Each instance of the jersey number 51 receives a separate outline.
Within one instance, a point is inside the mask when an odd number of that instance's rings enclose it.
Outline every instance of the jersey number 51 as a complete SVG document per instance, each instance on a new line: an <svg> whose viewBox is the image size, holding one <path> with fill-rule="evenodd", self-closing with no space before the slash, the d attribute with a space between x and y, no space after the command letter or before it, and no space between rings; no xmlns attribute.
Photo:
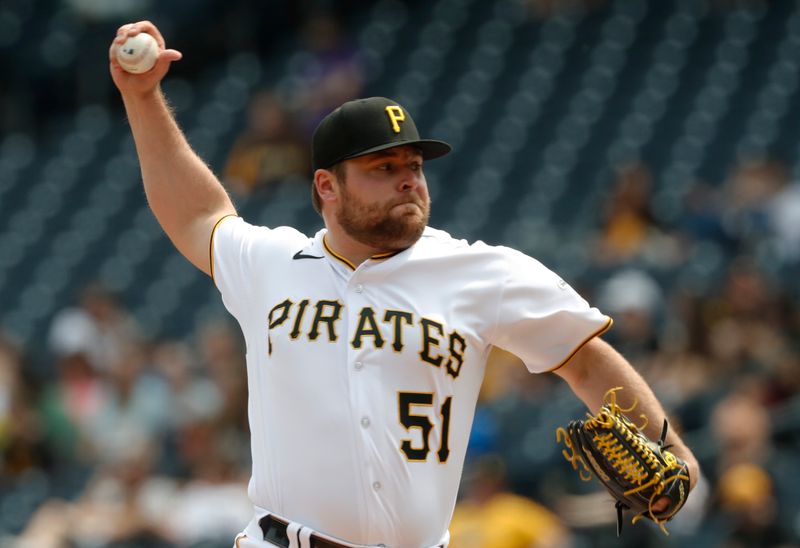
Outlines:
<svg viewBox="0 0 800 548"><path fill-rule="evenodd" d="M433 429L434 425L430 418L428 413L420 414L412 413L413 407L433 407L433 393L399 392L398 397L400 423L409 431L413 428L419 429L421 434L422 447L415 447L411 439L402 439L400 448L409 461L426 461L430 450L430 434ZM450 452L448 443L450 415L452 396L448 396L439 408L439 416L441 420L441 434L439 448L436 454L440 463L446 463Z"/></svg>

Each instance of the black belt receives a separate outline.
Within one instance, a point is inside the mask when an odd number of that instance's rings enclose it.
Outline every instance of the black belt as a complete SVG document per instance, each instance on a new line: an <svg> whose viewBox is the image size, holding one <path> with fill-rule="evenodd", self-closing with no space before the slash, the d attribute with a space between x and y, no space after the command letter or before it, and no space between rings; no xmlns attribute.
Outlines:
<svg viewBox="0 0 800 548"><path fill-rule="evenodd" d="M276 545L287 548L291 545L287 534L288 523L273 516L269 515L259 519L259 525L263 533L263 539ZM341 544L321 537L312 532L309 540L311 548L349 548L347 545Z"/></svg>
<svg viewBox="0 0 800 548"><path fill-rule="evenodd" d="M291 545L287 534L288 526L288 522L270 515L262 517L258 522L263 534L263 540L270 542L274 545L287 548ZM312 532L309 539L311 548L350 548L349 546L325 539ZM435 548L445 548L442 543ZM299 537L297 540L299 545Z"/></svg>

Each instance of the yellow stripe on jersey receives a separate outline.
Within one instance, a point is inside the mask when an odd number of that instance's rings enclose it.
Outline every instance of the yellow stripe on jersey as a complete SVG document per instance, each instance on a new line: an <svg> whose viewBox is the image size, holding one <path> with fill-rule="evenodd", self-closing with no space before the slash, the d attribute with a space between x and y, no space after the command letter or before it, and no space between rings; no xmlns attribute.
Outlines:
<svg viewBox="0 0 800 548"><path fill-rule="evenodd" d="M323 236L323 246L332 256L347 266L352 270L356 270L356 265L346 258L333 250L329 245L325 236ZM392 257L403 251L402 250L392 251L375 254L369 258L373 260L380 260Z"/></svg>
<svg viewBox="0 0 800 548"><path fill-rule="evenodd" d="M213 228L210 236L209 245L209 254L210 276L215 283L214 276L213 246L214 236L217 228L223 220L229 217L236 217L236 214L227 214L219 219L215 224Z"/></svg>
<svg viewBox="0 0 800 548"><path fill-rule="evenodd" d="M387 252L377 254L370 257L370 259L377 260L386 259L396 255L403 251L404 250L399 250L395 251Z"/></svg>
<svg viewBox="0 0 800 548"><path fill-rule="evenodd" d="M340 255L333 250L331 248L328 244L325 236L323 236L323 245L326 250L335 258L347 266L352 270L356 270L356 266L350 261L346 258Z"/></svg>
<svg viewBox="0 0 800 548"><path fill-rule="evenodd" d="M561 363L550 369L546 372L553 372L557 370L567 364L578 352L582 348L590 341L594 338L601 335L609 329L613 325L613 320L609 317L605 325L595 332L588 337L577 346Z"/></svg>

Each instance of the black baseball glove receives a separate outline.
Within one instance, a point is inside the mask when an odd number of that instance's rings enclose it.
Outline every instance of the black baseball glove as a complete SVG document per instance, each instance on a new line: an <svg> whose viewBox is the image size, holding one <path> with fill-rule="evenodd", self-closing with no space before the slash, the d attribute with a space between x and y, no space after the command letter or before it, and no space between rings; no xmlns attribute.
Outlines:
<svg viewBox="0 0 800 548"><path fill-rule="evenodd" d="M567 446L562 453L585 482L596 476L617 502L617 535L621 534L623 510L630 510L634 513L632 524L644 517L651 519L666 533L665 524L682 508L688 496L690 483L689 472L686 463L670 452L664 444L668 426L665 419L660 439L656 442L651 440L624 414L633 410L635 404L629 409L622 409L617 405L616 392L621 388L613 388L605 395L605 404L595 416L588 412L586 421L577 420L570 422L567 428L559 427L556 432L556 439ZM663 498L669 502L665 507L655 510L654 505Z"/></svg>

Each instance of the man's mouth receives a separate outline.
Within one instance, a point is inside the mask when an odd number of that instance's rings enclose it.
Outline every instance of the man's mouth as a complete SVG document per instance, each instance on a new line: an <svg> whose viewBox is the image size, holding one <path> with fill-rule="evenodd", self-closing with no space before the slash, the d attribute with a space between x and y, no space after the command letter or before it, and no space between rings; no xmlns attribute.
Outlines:
<svg viewBox="0 0 800 548"><path fill-rule="evenodd" d="M407 202L402 202L392 205L390 209L395 207L402 206L415 206L421 210L423 209L423 206L419 203L415 201L405 201Z"/></svg>
<svg viewBox="0 0 800 548"><path fill-rule="evenodd" d="M416 215L421 214L424 210L418 203L414 202L403 202L392 207L390 210L398 209L401 215Z"/></svg>

